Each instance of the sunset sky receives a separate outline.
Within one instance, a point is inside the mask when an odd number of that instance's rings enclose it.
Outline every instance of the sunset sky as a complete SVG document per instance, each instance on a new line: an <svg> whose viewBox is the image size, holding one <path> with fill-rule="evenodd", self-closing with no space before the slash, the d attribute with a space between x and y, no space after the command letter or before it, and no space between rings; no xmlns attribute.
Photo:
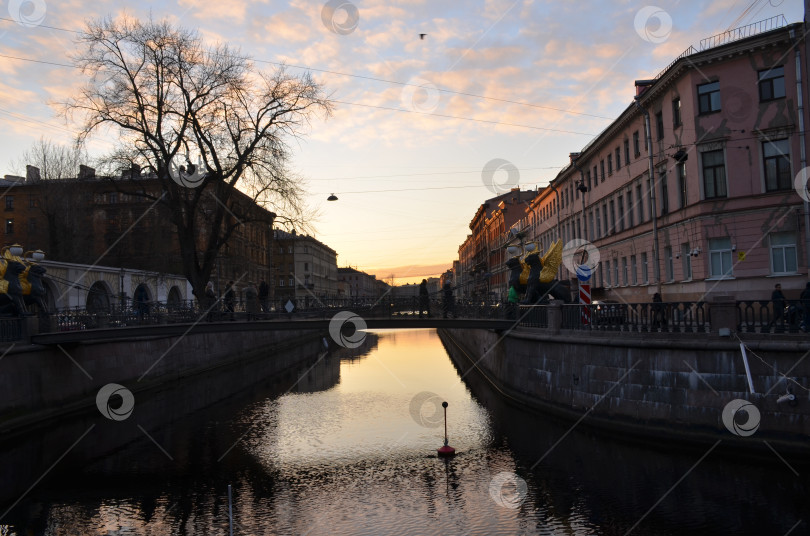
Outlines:
<svg viewBox="0 0 810 536"><path fill-rule="evenodd" d="M7 56L60 64L69 64L76 34L86 19L121 14L167 20L199 31L206 40L231 43L256 60L286 63L294 73L308 67L335 102L335 112L328 120L316 119L304 139L294 142L296 172L307 179L308 203L320 211L315 236L338 252L338 266L349 265L387 279L393 274L397 284L441 273L455 260L477 206L518 175L496 172L494 185L486 183L481 171L495 158L512 164L519 171L519 185L526 190L544 185L567 163L568 153L580 150L633 100L633 80L652 77L688 47L725 30L783 14L789 23L803 20L803 4L799 0L658 2L657 6L639 2L552 2L525 0L450 1L314 0L182 0L161 2L145 0L4 0L0 9L0 139L0 175L24 171L11 167L22 152L42 136L64 143L70 143L76 126L59 117L54 103L74 94L84 81L80 72L70 67L12 59ZM111 149L109 141L96 139L89 146L92 155ZM330 192L340 197L336 203L325 201ZM273 70L273 63L256 63L261 69Z"/></svg>

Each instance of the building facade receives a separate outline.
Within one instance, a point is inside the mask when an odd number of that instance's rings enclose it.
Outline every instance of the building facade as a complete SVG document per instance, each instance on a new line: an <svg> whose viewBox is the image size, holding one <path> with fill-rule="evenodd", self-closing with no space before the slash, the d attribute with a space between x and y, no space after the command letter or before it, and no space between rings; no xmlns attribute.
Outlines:
<svg viewBox="0 0 810 536"><path fill-rule="evenodd" d="M654 79L636 81L637 97L609 127L572 157L571 161L531 203L523 221L529 237L545 248L559 237L566 243L576 239L591 241L600 258L591 281L593 298L630 302L648 302L657 291L668 301L711 299L715 295L729 295L741 299L767 299L778 282L788 298L796 298L808 279L808 223L806 179L797 185L794 179L807 166L804 128L807 121L807 58L803 24L793 24L734 41L712 38L700 52L691 47ZM575 274L561 266L559 277L576 281Z"/></svg>
<svg viewBox="0 0 810 536"><path fill-rule="evenodd" d="M339 297L337 254L334 250L310 236L300 235L295 231L289 232L274 230L274 251L278 252L273 259L273 285L276 299L283 301L290 299L303 304L319 300Z"/></svg>
<svg viewBox="0 0 810 536"><path fill-rule="evenodd" d="M380 283L377 279L375 275L371 275L350 267L342 267L337 269L338 285L338 293L340 297L361 298L376 298L382 295ZM384 287L388 285L383 282Z"/></svg>
<svg viewBox="0 0 810 536"><path fill-rule="evenodd" d="M168 209L155 201L163 193L159 179L134 169L119 177L98 177L92 168L81 166L78 177L73 179L46 180L41 178L39 169L28 165L26 177L5 176L1 183L0 205L3 209L2 241L4 245L21 244L26 249L43 249L50 260L71 263L101 265L170 274L184 274L179 238ZM254 203L248 195L235 191L228 211L247 215L218 253L211 277L220 293L228 280L257 283L269 277L271 230L275 215ZM206 231L203 223L196 237L199 252L205 247ZM210 204L218 202L212 197Z"/></svg>

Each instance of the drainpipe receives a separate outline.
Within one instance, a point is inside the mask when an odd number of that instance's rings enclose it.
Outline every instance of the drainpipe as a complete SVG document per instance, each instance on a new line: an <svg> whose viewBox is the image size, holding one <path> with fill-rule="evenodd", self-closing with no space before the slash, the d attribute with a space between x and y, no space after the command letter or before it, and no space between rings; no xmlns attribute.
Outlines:
<svg viewBox="0 0 810 536"><path fill-rule="evenodd" d="M795 48L796 56L795 63L796 71L797 107L799 123L800 166L803 171L806 166L805 118L804 118L802 67L800 43L797 43ZM804 227L805 235L805 251L808 270L810 270L810 202L803 196ZM790 30L791 39L795 39L794 30Z"/></svg>
<svg viewBox="0 0 810 536"><path fill-rule="evenodd" d="M659 247L657 219L657 210L655 200L655 190L654 167L650 119L649 111L644 108L640 103L640 95L634 96L634 102L645 117L645 128L649 161L650 191L650 205L652 214L653 236L654 277L656 282L657 291L661 296L662 292L660 274ZM637 81L637 84L642 81Z"/></svg>
<svg viewBox="0 0 810 536"><path fill-rule="evenodd" d="M569 156L571 157L573 165L580 173L580 183L576 189L581 193L582 209L583 236L584 240L588 241L587 218L585 208L585 194L588 190L588 188L584 182L584 171L578 164L580 153L571 153Z"/></svg>

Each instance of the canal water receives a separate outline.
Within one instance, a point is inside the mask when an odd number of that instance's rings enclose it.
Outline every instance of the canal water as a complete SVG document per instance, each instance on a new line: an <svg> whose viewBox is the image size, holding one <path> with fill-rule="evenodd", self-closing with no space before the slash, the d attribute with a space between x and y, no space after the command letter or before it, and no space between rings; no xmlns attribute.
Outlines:
<svg viewBox="0 0 810 536"><path fill-rule="evenodd" d="M762 458L742 460L712 442L687 450L639 444L529 412L508 404L482 377L451 360L452 347L433 330L371 331L360 348L323 355L314 350L308 363L280 377L263 378L261 360L241 368L187 379L163 390L136 393L133 415L122 421L107 420L94 410L0 443L0 516L0 535L228 535L228 484L232 490L233 534L308 535L661 535L706 534L797 535L810 533L810 468L795 460L782 460L765 448ZM448 439L459 455L449 461L436 457L436 449L443 444L442 401L448 401Z"/></svg>

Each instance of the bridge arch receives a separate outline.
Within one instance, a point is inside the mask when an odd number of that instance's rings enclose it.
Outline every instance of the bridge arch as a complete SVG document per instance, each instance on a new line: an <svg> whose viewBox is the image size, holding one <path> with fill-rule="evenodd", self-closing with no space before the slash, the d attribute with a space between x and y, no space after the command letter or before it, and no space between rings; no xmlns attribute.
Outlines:
<svg viewBox="0 0 810 536"><path fill-rule="evenodd" d="M87 293L85 309L90 313L95 313L110 312L113 293L108 283L102 280L99 280L92 284Z"/></svg>
<svg viewBox="0 0 810 536"><path fill-rule="evenodd" d="M170 289L167 296L167 308L170 310L177 309L181 307L183 301L182 294L178 286L174 285Z"/></svg>

